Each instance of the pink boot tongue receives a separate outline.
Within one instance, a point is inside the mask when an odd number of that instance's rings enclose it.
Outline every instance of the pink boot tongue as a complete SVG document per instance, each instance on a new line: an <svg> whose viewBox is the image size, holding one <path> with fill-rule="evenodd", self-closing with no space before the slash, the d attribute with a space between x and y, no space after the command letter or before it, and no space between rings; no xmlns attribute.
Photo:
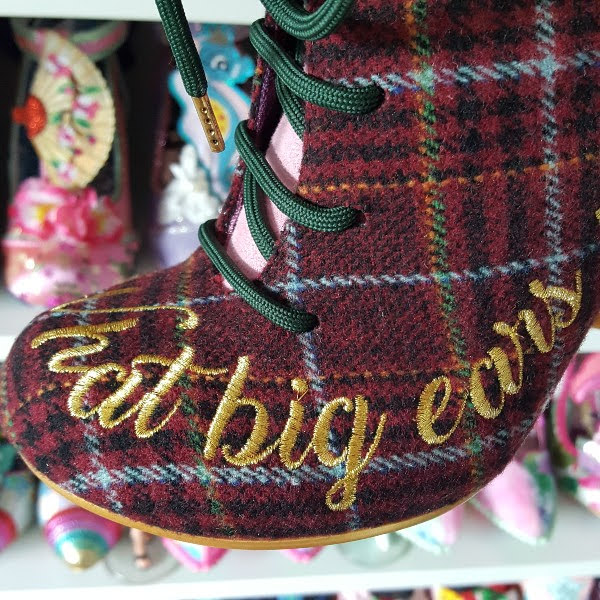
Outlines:
<svg viewBox="0 0 600 600"><path fill-rule="evenodd" d="M290 190L296 192L302 158L302 141L293 130L285 114L281 119L273 135L266 153L266 159L283 184ZM254 242L249 229L245 209L242 207L235 226L226 245L226 252L244 274L250 279L256 279L265 267L266 262ZM258 198L262 205L262 213L266 215L269 227L274 236L278 238L287 218L269 199L263 196ZM229 283L225 285L230 289Z"/></svg>

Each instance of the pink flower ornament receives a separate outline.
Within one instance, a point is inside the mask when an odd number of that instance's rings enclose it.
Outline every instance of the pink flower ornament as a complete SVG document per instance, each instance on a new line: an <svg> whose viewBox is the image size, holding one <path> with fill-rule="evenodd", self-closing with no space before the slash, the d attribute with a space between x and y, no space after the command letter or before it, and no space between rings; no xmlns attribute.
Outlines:
<svg viewBox="0 0 600 600"><path fill-rule="evenodd" d="M31 178L24 181L17 193L10 212L12 223L23 231L45 240L54 238L64 244L77 245L83 243L113 242L119 239L123 232L122 222L111 205L109 198L105 196L98 196L94 188L88 187L82 190L65 190L54 185L43 179Z"/></svg>

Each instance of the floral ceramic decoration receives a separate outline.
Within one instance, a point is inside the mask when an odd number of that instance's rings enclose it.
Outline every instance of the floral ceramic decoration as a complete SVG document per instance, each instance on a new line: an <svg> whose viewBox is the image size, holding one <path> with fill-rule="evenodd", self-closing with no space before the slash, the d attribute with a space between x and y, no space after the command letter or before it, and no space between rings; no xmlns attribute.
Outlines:
<svg viewBox="0 0 600 600"><path fill-rule="evenodd" d="M31 85L20 105L13 110L13 121L24 128L26 136L13 136L20 144L10 149L20 157L31 152L24 146L30 143L37 159L37 173L31 177L31 169L22 168L29 176L21 178L17 172L13 177L19 183L8 209L9 225L3 243L6 285L12 293L28 303L50 307L113 285L130 275L136 245L130 226L127 158L123 155L122 138L124 134L121 106L114 101L112 82L83 50L57 31L33 29L32 38L40 43L36 47L37 62L25 63L32 66L24 76L31 77ZM125 36L126 30L122 23L109 23L86 32L85 39L94 41L92 46L99 50L115 49ZM109 168L102 171L109 160Z"/></svg>

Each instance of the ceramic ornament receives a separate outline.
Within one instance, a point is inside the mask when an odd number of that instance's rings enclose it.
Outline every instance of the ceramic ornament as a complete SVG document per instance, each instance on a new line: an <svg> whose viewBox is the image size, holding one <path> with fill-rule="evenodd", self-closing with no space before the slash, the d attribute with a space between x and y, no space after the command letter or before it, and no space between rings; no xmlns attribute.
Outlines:
<svg viewBox="0 0 600 600"><path fill-rule="evenodd" d="M351 562L360 566L381 566L393 563L408 552L411 548L411 544L399 535L392 533L367 538L352 542L339 544L337 547L342 554Z"/></svg>
<svg viewBox="0 0 600 600"><path fill-rule="evenodd" d="M5 475L0 492L0 551L13 542L31 523L33 519L33 514L35 487L35 477L28 471L17 471Z"/></svg>
<svg viewBox="0 0 600 600"><path fill-rule="evenodd" d="M2 482L4 475L10 471L13 467L15 460L16 450L13 446L6 442L0 442L0 486Z"/></svg>
<svg viewBox="0 0 600 600"><path fill-rule="evenodd" d="M306 563L313 559L317 555L322 551L323 547L312 547L306 548L288 549L280 551L286 556L292 560L299 563Z"/></svg>
<svg viewBox="0 0 600 600"><path fill-rule="evenodd" d="M17 122L24 125L28 136L40 159L44 173L51 183L66 188L83 188L92 181L107 160L113 141L115 130L115 109L111 93L101 73L91 60L73 44L56 32L47 31L44 51L34 77L30 93L23 106L14 109L13 118Z"/></svg>
<svg viewBox="0 0 600 600"><path fill-rule="evenodd" d="M91 567L106 556L109 551L115 546L122 533L122 526L76 506L43 484L40 484L37 508L39 522L43 529L44 536L50 545L68 566L76 570L83 570Z"/></svg>
<svg viewBox="0 0 600 600"><path fill-rule="evenodd" d="M217 564L227 552L228 550L183 542L166 538L162 538L162 542L164 546L172 556L187 568L195 572L207 571Z"/></svg>
<svg viewBox="0 0 600 600"><path fill-rule="evenodd" d="M152 566L152 563L148 553L148 545L152 537L150 534L137 529L131 528L129 532L136 567L143 570L148 569Z"/></svg>
<svg viewBox="0 0 600 600"><path fill-rule="evenodd" d="M534 578L521 582L525 600L592 600L598 597L594 593L594 580L591 578L577 577L562 577L558 578Z"/></svg>
<svg viewBox="0 0 600 600"><path fill-rule="evenodd" d="M571 361L555 394L547 430L549 434L552 464L560 489L572 496L594 514L600 517L600 353L591 353Z"/></svg>
<svg viewBox="0 0 600 600"><path fill-rule="evenodd" d="M550 538L553 530L557 509L557 488L550 462L545 433L546 426L543 415L538 420L533 431L525 441L514 458L500 474L471 499L470 504L498 527L523 542L533 545L545 544Z"/></svg>
<svg viewBox="0 0 600 600"><path fill-rule="evenodd" d="M464 514L464 507L461 505L446 513L438 517L412 527L397 532L403 537L415 545L427 551L437 554L442 554L448 552L457 541Z"/></svg>
<svg viewBox="0 0 600 600"><path fill-rule="evenodd" d="M161 262L166 265L176 264L187 258L189 248L197 244L197 233L199 225L207 220L218 217L221 200L211 192L206 170L200 165L197 150L192 144L186 144L181 151L178 162L173 163L168 167L173 177L164 190L158 209L157 221L160 227L160 232L155 241Z"/></svg>
<svg viewBox="0 0 600 600"><path fill-rule="evenodd" d="M250 98L239 86L253 76L255 67L254 61L250 57L242 55L236 48L234 27L225 25L192 25L192 34L205 68L206 76L211 89L211 103L225 142L225 151L220 153L212 153L204 141L204 135L193 104L189 96L185 91L179 71L172 72L169 82L169 89L181 108L182 114L177 126L178 132L183 139L196 147L201 164L209 171L212 188L222 200L226 197L238 157L234 141L235 128L240 121L248 117Z"/></svg>
<svg viewBox="0 0 600 600"><path fill-rule="evenodd" d="M234 133L239 122L248 117L250 98L241 87L254 74L254 61L237 50L234 27L222 25L191 25L195 45L205 66L207 79L211 88L211 104L225 142L225 151L214 154L204 142L204 134L191 98L187 94L179 71L172 72L169 78L169 88L172 96L180 107L180 115L176 126L178 135L184 142L178 160L169 165L172 178L162 191L156 218L158 232L153 241L161 264L171 266L183 261L198 244L198 225L218 216L222 204L228 193L238 157L234 141Z"/></svg>
<svg viewBox="0 0 600 600"><path fill-rule="evenodd" d="M8 223L2 245L6 286L13 295L30 304L52 307L119 283L131 273L137 243L131 227L127 139L118 63L115 52L127 36L128 26L122 22L67 22L56 25L57 31L35 26L28 19L14 19L12 23L16 43L24 52L17 100L20 105L13 110L9 152L9 178L11 198L8 207Z"/></svg>

